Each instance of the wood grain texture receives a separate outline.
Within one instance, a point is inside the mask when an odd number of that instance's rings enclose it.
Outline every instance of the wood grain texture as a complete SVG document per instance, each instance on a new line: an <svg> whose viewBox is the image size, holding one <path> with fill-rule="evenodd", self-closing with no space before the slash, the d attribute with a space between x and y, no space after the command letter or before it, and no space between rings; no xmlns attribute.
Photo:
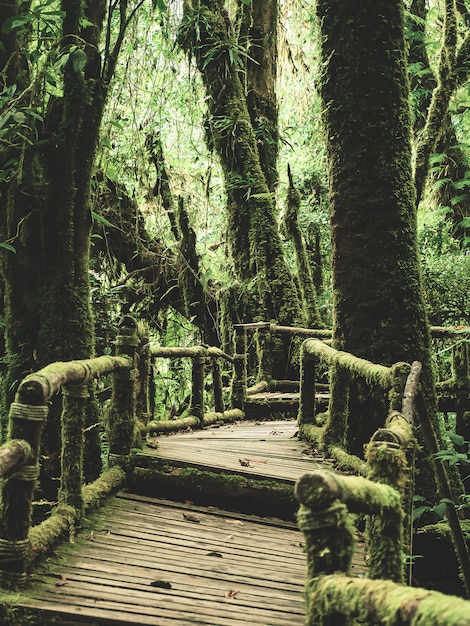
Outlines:
<svg viewBox="0 0 470 626"><path fill-rule="evenodd" d="M295 436L298 429L295 419L289 421L243 422L187 433L180 433L158 438L156 448L146 447L143 452L137 455L138 462L146 457L154 457L174 462L179 465L185 465L215 471L225 471L255 478L274 478L283 482L292 484L306 472L321 468L332 468L333 464L313 452L309 445L297 440Z"/></svg>
<svg viewBox="0 0 470 626"><path fill-rule="evenodd" d="M30 605L70 618L98 624L196 624L230 626L253 624L279 626L301 625L304 621L303 590L305 575L305 561L302 549L302 536L295 526L284 521L230 513L215 509L208 509L122 493L93 517L93 531L86 530L73 543L58 548L56 557L47 564L47 570L36 573L34 586L30 592Z"/></svg>

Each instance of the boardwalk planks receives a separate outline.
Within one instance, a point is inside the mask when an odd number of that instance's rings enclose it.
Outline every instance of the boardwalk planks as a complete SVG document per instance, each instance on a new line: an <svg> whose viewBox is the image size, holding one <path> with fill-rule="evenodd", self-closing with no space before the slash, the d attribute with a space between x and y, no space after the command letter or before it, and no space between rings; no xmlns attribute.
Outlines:
<svg viewBox="0 0 470 626"><path fill-rule="evenodd" d="M296 421L252 422L228 425L196 432L171 435L157 439L157 448L148 448L136 456L144 461L146 457L154 457L170 461L175 464L186 465L212 471L225 471L255 478L273 478L283 482L292 484L306 472L320 468L331 468L332 464L317 456L313 456L308 445L294 438L298 429Z"/></svg>
<svg viewBox="0 0 470 626"><path fill-rule="evenodd" d="M230 626L256 625L289 626L300 625L304 623L303 589L305 574L305 563L301 545L302 536L292 523L249 516L235 516L225 512L124 494L94 516L93 531L87 531L73 544L59 548L53 563L49 562L47 572L37 574L34 586L30 593L32 606L77 619L85 619L86 623L176 625L192 624Z"/></svg>

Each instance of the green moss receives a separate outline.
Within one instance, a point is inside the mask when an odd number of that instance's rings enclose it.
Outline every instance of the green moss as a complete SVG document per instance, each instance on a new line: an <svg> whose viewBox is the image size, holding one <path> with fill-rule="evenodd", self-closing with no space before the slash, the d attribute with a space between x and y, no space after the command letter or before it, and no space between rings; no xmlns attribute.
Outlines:
<svg viewBox="0 0 470 626"><path fill-rule="evenodd" d="M68 536L73 536L75 531L75 525L78 520L77 512L72 506L64 505L59 505L54 509L49 518L37 526L33 527L30 531L29 536L34 556L34 558L49 553L61 538Z"/></svg>
<svg viewBox="0 0 470 626"><path fill-rule="evenodd" d="M20 603L28 604L28 598L18 594L10 594L2 593L0 596L0 623L4 626L52 626L61 622L60 618L49 613L45 614L40 610L23 606L14 606Z"/></svg>
<svg viewBox="0 0 470 626"><path fill-rule="evenodd" d="M306 622L308 626L335 626L340 624L344 626L354 626L358 624L383 624L389 626L417 625L436 626L469 626L470 603L459 598L421 589L407 587L388 581L375 581L349 577L339 574L328 576L321 576L309 582L309 610Z"/></svg>

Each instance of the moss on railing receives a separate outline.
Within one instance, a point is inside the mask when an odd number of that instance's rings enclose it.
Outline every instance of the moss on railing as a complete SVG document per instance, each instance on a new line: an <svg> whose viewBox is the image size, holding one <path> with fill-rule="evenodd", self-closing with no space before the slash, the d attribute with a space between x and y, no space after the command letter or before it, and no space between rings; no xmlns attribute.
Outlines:
<svg viewBox="0 0 470 626"><path fill-rule="evenodd" d="M407 587L390 581L353 578L338 573L328 576L319 576L309 582L309 610L306 622L307 626L321 626L337 624L363 624L367 625L384 624L388 626L414 626L420 624L424 626L468 626L470 618L470 602L457 597L448 596L438 592L414 587Z"/></svg>
<svg viewBox="0 0 470 626"><path fill-rule="evenodd" d="M61 502L52 512L49 518L30 530L29 535L32 551L31 557L33 561L50 552L61 538L74 536L76 523L80 520L82 513L93 510L102 504L103 500L118 490L124 483L126 476L124 470L117 466L104 471L98 479L83 488L81 494L81 509Z"/></svg>

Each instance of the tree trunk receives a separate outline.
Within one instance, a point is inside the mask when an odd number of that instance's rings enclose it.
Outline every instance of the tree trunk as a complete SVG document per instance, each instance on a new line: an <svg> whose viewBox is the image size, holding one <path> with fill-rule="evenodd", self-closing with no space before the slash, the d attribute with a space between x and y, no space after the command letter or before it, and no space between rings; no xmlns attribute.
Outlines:
<svg viewBox="0 0 470 626"><path fill-rule="evenodd" d="M274 202L261 167L256 138L251 122L239 73L241 60L237 46L233 41L233 29L222 2L215 0L206 0L196 5L189 1L185 3L184 13L179 40L182 47L195 58L203 79L208 96L209 115L207 125L209 138L221 159L228 200L228 240L238 278L245 283L254 279L256 286L255 298L261 303L258 314L265 319L274 319L283 324L301 323L301 309L294 281L284 258L281 241L276 224Z"/></svg>
<svg viewBox="0 0 470 626"><path fill-rule="evenodd" d="M240 3L240 9L243 13L242 22L244 27L240 37L241 43L246 37L246 99L254 134L255 134L261 165L270 192L275 192L275 185L278 179L277 162L279 148L278 109L276 89L277 67L277 48L278 0L252 0Z"/></svg>
<svg viewBox="0 0 470 626"><path fill-rule="evenodd" d="M367 0L355 5L354 12L344 0L318 0L317 11L321 32L323 72L320 86L328 144L331 225L332 229L334 306L335 310L334 337L335 347L380 364L389 365L395 362L419 360L423 363L423 383L435 416L436 402L429 346L430 337L422 294L420 268L417 245L415 201L411 165L410 124L402 7L401 0ZM381 401L363 395L357 386L353 395L354 403L350 408L350 442L352 451L362 453L362 445L380 424Z"/></svg>

